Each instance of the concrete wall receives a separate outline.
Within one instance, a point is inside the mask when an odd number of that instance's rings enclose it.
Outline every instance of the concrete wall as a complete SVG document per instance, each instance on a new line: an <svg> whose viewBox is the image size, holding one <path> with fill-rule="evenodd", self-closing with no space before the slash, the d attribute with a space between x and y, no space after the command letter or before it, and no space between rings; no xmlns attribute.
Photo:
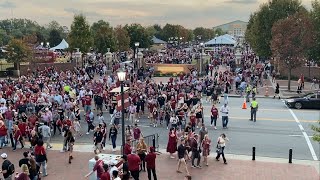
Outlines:
<svg viewBox="0 0 320 180"><path fill-rule="evenodd" d="M298 68L292 70L292 76L299 77L301 73L302 74L303 74L305 78L308 78L309 76L309 67L304 67L306 66ZM311 78L316 77L318 78L316 79L320 79L320 67L310 67L310 72ZM283 76L288 76L288 70L286 69L280 69L280 74Z"/></svg>

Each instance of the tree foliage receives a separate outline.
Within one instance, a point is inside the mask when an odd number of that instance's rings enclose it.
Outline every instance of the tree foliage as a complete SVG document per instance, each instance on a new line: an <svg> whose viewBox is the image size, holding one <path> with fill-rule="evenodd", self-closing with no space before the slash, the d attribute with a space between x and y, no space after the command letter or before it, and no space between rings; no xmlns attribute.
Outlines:
<svg viewBox="0 0 320 180"><path fill-rule="evenodd" d="M315 38L313 37L314 31L313 25L309 16L305 11L301 11L284 19L280 20L273 25L272 32L272 37L271 46L274 57L278 57L282 60L280 62L282 66L288 68L288 90L290 90L291 70L295 68L300 67L304 61L307 53L309 49L313 46Z"/></svg>
<svg viewBox="0 0 320 180"><path fill-rule="evenodd" d="M270 42L272 38L271 30L273 26L277 21L287 17L305 9L301 4L301 1L297 0L270 0L269 2L261 5L259 10L250 16L249 22L247 27L247 31L245 35L246 41L249 42L254 51L260 56L269 57L272 55L271 46Z"/></svg>
<svg viewBox="0 0 320 180"><path fill-rule="evenodd" d="M60 32L56 29L52 29L49 34L49 37L48 42L49 42L51 47L57 46L62 40L62 38Z"/></svg>
<svg viewBox="0 0 320 180"><path fill-rule="evenodd" d="M117 49L117 41L115 33L112 27L106 22L102 20L98 20L100 21L93 23L92 28L91 26L91 31L93 35L94 42L94 46L98 52L105 53L106 53L108 48L110 48L111 51L116 51Z"/></svg>
<svg viewBox="0 0 320 180"><path fill-rule="evenodd" d="M310 14L312 21L313 24L315 29L315 36L316 40L314 46L312 47L308 53L308 58L317 62L320 63L320 1L316 0L312 2L312 8Z"/></svg>
<svg viewBox="0 0 320 180"><path fill-rule="evenodd" d="M6 49L7 51L6 58L7 56L8 62L18 63L22 62L27 61L31 54L31 50L30 48L24 40L18 39L11 39Z"/></svg>
<svg viewBox="0 0 320 180"><path fill-rule="evenodd" d="M130 37L127 30L123 27L122 26L118 26L113 30L115 30L115 34L117 41L117 46L119 51L125 51L129 50L130 46L130 41L131 43Z"/></svg>
<svg viewBox="0 0 320 180"><path fill-rule="evenodd" d="M198 27L194 29L193 32L194 36L198 39L202 41L207 41L212 39L215 35L215 31L212 29L205 28L201 27Z"/></svg>
<svg viewBox="0 0 320 180"><path fill-rule="evenodd" d="M125 28L127 31L129 35L130 39L130 47L134 49L135 47L135 42L139 42L140 44L140 46L138 47L145 48L149 48L151 44L152 35L148 33L144 27L139 24L135 23L134 23L130 25L126 25Z"/></svg>
<svg viewBox="0 0 320 180"><path fill-rule="evenodd" d="M85 53L89 51L93 44L93 40L92 35L90 31L90 26L87 21L85 16L81 14L79 14L74 16L74 19L71 25L71 30L68 37L69 43L69 45L71 49L78 48L80 49L80 51Z"/></svg>

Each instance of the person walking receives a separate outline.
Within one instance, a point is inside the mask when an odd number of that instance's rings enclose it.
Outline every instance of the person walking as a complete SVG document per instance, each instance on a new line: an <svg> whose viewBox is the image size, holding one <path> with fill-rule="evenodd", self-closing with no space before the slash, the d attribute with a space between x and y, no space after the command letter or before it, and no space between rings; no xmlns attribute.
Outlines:
<svg viewBox="0 0 320 180"><path fill-rule="evenodd" d="M2 149L2 147L3 147L5 143L5 139L7 135L7 131L8 131L3 121L1 119L0 121L0 149Z"/></svg>
<svg viewBox="0 0 320 180"><path fill-rule="evenodd" d="M280 90L279 91L280 86L279 88L279 83L276 84L275 94L273 98L274 100L276 97L277 95L279 100L280 98L280 94L279 96Z"/></svg>
<svg viewBox="0 0 320 180"><path fill-rule="evenodd" d="M208 136L208 135L207 133L204 137L203 141L201 142L202 152L202 157L203 155L205 165L208 166L207 156L208 157L210 153L210 151L211 141Z"/></svg>
<svg viewBox="0 0 320 180"><path fill-rule="evenodd" d="M21 148L22 150L24 147L24 146L22 134L19 128L18 129L18 125L14 125L13 128L14 128L13 132L14 144L13 151L15 151L17 146L18 141L20 142Z"/></svg>
<svg viewBox="0 0 320 180"><path fill-rule="evenodd" d="M185 155L188 153L185 145L185 140L183 139L181 139L181 142L179 146L178 147L178 161L177 168L176 172L179 173L181 173L180 169L181 163L183 163L185 167L187 175L188 176L190 176L190 174L188 170L187 164L185 159Z"/></svg>
<svg viewBox="0 0 320 180"><path fill-rule="evenodd" d="M224 150L226 145L226 141L230 141L229 140L224 133L222 134L218 137L217 144L217 153L216 160L219 161L220 156L222 156L224 163L224 164L228 164L227 163L224 153Z"/></svg>
<svg viewBox="0 0 320 180"><path fill-rule="evenodd" d="M47 176L48 175L47 172L47 157L45 149L43 145L44 145L43 139L42 141L41 139L39 140L38 141L34 151L36 159L37 164L40 168L42 165L42 171L43 177Z"/></svg>
<svg viewBox="0 0 320 180"><path fill-rule="evenodd" d="M1 172L3 175L4 180L12 180L12 175L13 175L15 170L14 165L6 158L8 157L6 153L2 153L1 156L1 157L3 160L1 171Z"/></svg>
<svg viewBox="0 0 320 180"><path fill-rule="evenodd" d="M200 141L198 142L202 142L206 134L207 136L208 133L208 129L206 128L204 123L203 122L199 131Z"/></svg>
<svg viewBox="0 0 320 180"><path fill-rule="evenodd" d="M215 131L217 129L216 126L217 118L219 118L219 112L217 108L216 108L214 104L213 103L211 110L211 121L210 125L211 127L213 123L214 127Z"/></svg>
<svg viewBox="0 0 320 180"><path fill-rule="evenodd" d="M103 160L99 159L99 156L96 155L94 158L96 162L93 168L85 177L86 178L87 178L96 171L96 179L99 180L100 180L101 176L102 175L104 171L103 166L104 163Z"/></svg>
<svg viewBox="0 0 320 180"><path fill-rule="evenodd" d="M151 171L153 175L153 179L156 180L157 180L156 170L155 166L155 162L156 158L155 149L154 147L150 147L150 150L148 154L146 155L145 160L147 163L147 164L148 180L152 180L151 175Z"/></svg>
<svg viewBox="0 0 320 180"><path fill-rule="evenodd" d="M256 114L258 110L258 101L257 103L256 98L253 98L253 99L250 106L251 108L251 116L250 121L256 122Z"/></svg>
<svg viewBox="0 0 320 180"><path fill-rule="evenodd" d="M111 140L112 144L112 151L115 152L116 150L116 142L118 131L115 124L112 126L111 127L109 131L109 140Z"/></svg>
<svg viewBox="0 0 320 180"><path fill-rule="evenodd" d="M199 145L198 140L199 142L199 136L196 134L195 134L192 140L191 145L191 149L192 153L191 157L192 161L191 160L192 166L190 167L195 168L201 168L200 163L201 159L200 152L201 154ZM196 167L194 164L194 160L197 159L197 163Z"/></svg>
<svg viewBox="0 0 320 180"><path fill-rule="evenodd" d="M24 164L22 164L21 169L22 172L20 173L17 172L16 177L15 175L15 180L29 180L29 174L30 176L29 169L28 165Z"/></svg>
<svg viewBox="0 0 320 180"><path fill-rule="evenodd" d="M48 127L48 122L44 122L44 126L43 124L40 128L42 135L43 140L46 144L47 149L53 148L52 147L50 143L51 135L51 131L49 125Z"/></svg>
<svg viewBox="0 0 320 180"><path fill-rule="evenodd" d="M100 154L102 151L102 147L103 133L101 132L101 128L99 127L97 127L95 132L93 136L94 143L95 147L94 153L97 154L99 153L97 151L98 149Z"/></svg>
<svg viewBox="0 0 320 180"><path fill-rule="evenodd" d="M73 154L72 156L73 151L73 147L75 142L75 139L71 131L68 131L66 138L66 140L69 150L69 157L68 161L69 159L69 164L71 164L71 160L73 159Z"/></svg>
<svg viewBox="0 0 320 180"><path fill-rule="evenodd" d="M227 104L224 104L220 109L222 119L222 123L223 129L227 129L228 128L227 126L228 124L229 108Z"/></svg>
<svg viewBox="0 0 320 180"><path fill-rule="evenodd" d="M175 128L171 128L169 132L169 135L167 147L167 152L171 153L170 154L170 158L173 159L174 159L173 152L174 154L177 150L177 137Z"/></svg>
<svg viewBox="0 0 320 180"><path fill-rule="evenodd" d="M109 168L108 164L104 164L103 167L104 171L100 177L100 180L111 180L111 177L109 172Z"/></svg>

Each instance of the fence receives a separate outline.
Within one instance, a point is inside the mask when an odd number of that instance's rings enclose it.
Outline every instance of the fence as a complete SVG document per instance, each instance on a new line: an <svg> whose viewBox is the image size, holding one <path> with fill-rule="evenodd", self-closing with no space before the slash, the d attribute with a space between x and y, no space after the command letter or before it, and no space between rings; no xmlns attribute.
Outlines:
<svg viewBox="0 0 320 180"><path fill-rule="evenodd" d="M157 134L151 134L153 135L144 136L143 139L144 137L144 142L146 143L148 147L152 147L150 146L154 147L156 152L159 152L159 135ZM136 147L139 141L139 139L135 140L132 140L131 145L131 147L137 148Z"/></svg>

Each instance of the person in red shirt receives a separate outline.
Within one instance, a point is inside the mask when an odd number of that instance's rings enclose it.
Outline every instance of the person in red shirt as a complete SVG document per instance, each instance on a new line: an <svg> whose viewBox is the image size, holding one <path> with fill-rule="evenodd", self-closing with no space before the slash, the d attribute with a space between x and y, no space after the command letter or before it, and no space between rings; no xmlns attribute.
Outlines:
<svg viewBox="0 0 320 180"><path fill-rule="evenodd" d="M175 111L177 102L172 95L170 102L171 107L172 111Z"/></svg>
<svg viewBox="0 0 320 180"><path fill-rule="evenodd" d="M7 130L6 126L5 126L3 121L1 119L0 124L0 149L2 149L2 148L5 143L5 138L7 134Z"/></svg>
<svg viewBox="0 0 320 180"><path fill-rule="evenodd" d="M25 122L19 121L18 126L19 130L21 131L22 137L26 137L27 133L27 124Z"/></svg>
<svg viewBox="0 0 320 180"><path fill-rule="evenodd" d="M139 180L139 169L141 162L140 157L136 154L134 154L136 152L132 152L134 153L132 154L130 154L127 156L128 164L129 168L128 168L131 173L132 176L134 180Z"/></svg>
<svg viewBox="0 0 320 180"><path fill-rule="evenodd" d="M14 125L14 129L13 133L14 139L14 144L13 151L17 150L16 149L17 143L19 141L21 145L21 149L24 148L23 138L21 132L18 127L18 125Z"/></svg>
<svg viewBox="0 0 320 180"><path fill-rule="evenodd" d="M192 132L196 131L195 130L196 122L196 115L194 111L195 110L191 111L190 117L191 127Z"/></svg>
<svg viewBox="0 0 320 180"><path fill-rule="evenodd" d="M36 161L39 166L42 166L42 171L43 177L47 176L48 175L47 172L47 157L45 149L43 145L44 144L43 140L38 140L37 145L36 145L34 150L35 158Z"/></svg>
<svg viewBox="0 0 320 180"><path fill-rule="evenodd" d="M101 176L100 179L101 180L111 180L111 179L109 171L109 166L106 164L104 164L103 167L104 171Z"/></svg>
<svg viewBox="0 0 320 180"><path fill-rule="evenodd" d="M101 159L100 161L98 156L95 156L96 163L95 164L92 171L85 176L86 178L88 177L96 171L97 173L97 179L100 179L102 174L103 174L104 170L103 168L103 164L104 164L102 160Z"/></svg>
<svg viewBox="0 0 320 180"><path fill-rule="evenodd" d="M154 147L150 147L150 151L146 156L145 160L147 163L147 169L148 175L148 179L151 180L151 172L152 172L154 180L157 180L157 177L155 167L155 160L156 158L155 149Z"/></svg>
<svg viewBox="0 0 320 180"><path fill-rule="evenodd" d="M84 108L85 112L89 112L87 111L91 110L91 103L92 99L91 99L90 95L86 95L84 101L84 106L85 104Z"/></svg>
<svg viewBox="0 0 320 180"><path fill-rule="evenodd" d="M124 154L126 155L131 154L132 150L131 143L130 139L127 139L127 141L124 147Z"/></svg>

